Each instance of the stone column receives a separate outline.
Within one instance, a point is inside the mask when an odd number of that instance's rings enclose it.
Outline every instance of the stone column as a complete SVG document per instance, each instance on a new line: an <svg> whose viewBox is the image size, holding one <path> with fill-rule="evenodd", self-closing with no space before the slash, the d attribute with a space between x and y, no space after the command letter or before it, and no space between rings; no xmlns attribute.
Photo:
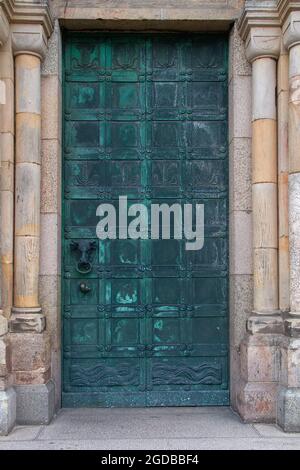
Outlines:
<svg viewBox="0 0 300 470"><path fill-rule="evenodd" d="M6 253L6 240L4 228L7 224L2 224L3 217L2 210L4 206L1 201L0 207L1 255L2 262L0 265L0 435L7 435L14 426L16 419L16 395L14 389L10 386L9 373L10 368L7 339L8 325L7 318L2 309L3 301L2 289L5 284L2 278L3 255ZM10 66L11 60L9 47L5 48L9 35L9 24L1 6L0 8L0 128L1 132L0 137L0 167L1 195L7 184L8 175L6 163L11 152L13 143L8 144L6 136L7 131L11 131L13 124L13 120L6 105L8 100L13 97L9 91L11 90L10 75L11 70ZM8 273L4 271L4 277Z"/></svg>
<svg viewBox="0 0 300 470"><path fill-rule="evenodd" d="M281 29L276 27L250 27L246 40L246 51L248 59L252 64L252 198L253 224L253 273L254 277L253 296L253 311L247 322L247 333L241 345L241 370L242 378L241 391L239 395L239 411L246 421L274 421L276 413L276 396L278 380L278 366L277 355L278 345L283 326L282 320L279 314L278 295L278 268L277 165L277 110L276 103L277 61L280 52L281 36Z"/></svg>
<svg viewBox="0 0 300 470"><path fill-rule="evenodd" d="M276 98L276 56L277 50L270 51L268 56L264 56L264 51L259 49L253 50L253 43L248 50L248 54L252 60L253 79L252 102L252 191L253 213L253 255L254 277L254 315L268 315L278 312L278 275L277 252L278 245L277 224L277 125Z"/></svg>
<svg viewBox="0 0 300 470"><path fill-rule="evenodd" d="M45 317L40 307L38 291L39 281L40 237L40 197L41 175L41 61L45 55L47 41L43 26L36 24L12 24L12 40L15 58L15 99L16 113L15 198L14 295L14 305L10 322L12 358L12 370L17 398L17 422L24 424L48 423L53 414L54 400L53 384L50 379L50 345L48 333L45 329Z"/></svg>
<svg viewBox="0 0 300 470"><path fill-rule="evenodd" d="M300 303L300 11L290 14L283 27L284 43L289 52L289 177L288 181L289 193L289 229L290 251L290 313L285 319L285 337L282 344L281 359L281 373L280 382L281 386L278 401L278 423L287 431L300 431Z"/></svg>
<svg viewBox="0 0 300 470"><path fill-rule="evenodd" d="M13 35L15 59L16 89L16 136L15 209L15 270L13 319L11 323L11 331L30 330L40 332L44 330L44 319L39 305L38 292L40 238L40 218L41 140L41 106L40 102L41 76L41 61L44 51L43 35L39 35L38 41L33 50L25 50L27 44L23 44L22 35L15 31Z"/></svg>

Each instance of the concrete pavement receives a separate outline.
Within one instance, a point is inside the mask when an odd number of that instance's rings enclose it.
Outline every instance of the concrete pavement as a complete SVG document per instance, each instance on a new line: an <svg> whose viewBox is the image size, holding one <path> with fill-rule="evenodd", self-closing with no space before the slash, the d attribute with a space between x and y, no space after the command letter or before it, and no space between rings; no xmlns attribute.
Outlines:
<svg viewBox="0 0 300 470"><path fill-rule="evenodd" d="M240 449L300 449L300 434L286 434L273 425L255 424L245 424L228 407L206 407L202 408L164 408L130 409L62 409L49 426L18 426L8 437L0 437L0 450L29 449L41 450L48 449L66 449L127 450L131 449L152 450L156 449L165 450Z"/></svg>

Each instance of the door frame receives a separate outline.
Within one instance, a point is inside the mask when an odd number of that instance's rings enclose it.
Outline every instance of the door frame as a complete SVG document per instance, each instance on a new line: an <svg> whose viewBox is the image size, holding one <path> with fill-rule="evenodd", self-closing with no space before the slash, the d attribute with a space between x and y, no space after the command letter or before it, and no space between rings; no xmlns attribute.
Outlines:
<svg viewBox="0 0 300 470"><path fill-rule="evenodd" d="M226 406L229 394L230 386L230 355L229 332L229 220L229 143L227 137L226 148L227 146L226 171L226 195L227 223L226 227L227 263L227 273L226 277L227 295L227 300L226 315L223 320L226 325L227 349L226 359L227 365L227 377L228 387L224 390L222 386L217 390L196 390L190 392L189 398L185 397L185 392L182 388L182 403L186 403L187 399L191 403L195 403L201 396L204 403L198 406ZM113 407L119 395L124 395L124 406L142 406L142 397L138 398L139 393L133 391L134 400L130 399L130 392L117 391L112 391L106 393L99 391L99 395L108 395L102 402L111 402ZM83 38L77 31L68 31L63 37L64 41L63 46L63 77L62 81L63 91L63 102L62 107L64 116L65 112L64 108L67 89L67 81L65 78L65 61L68 56L66 46L70 47L72 39ZM86 397L84 403L80 393L72 392L70 390L70 397L66 391L63 406L77 406L72 403L78 403L78 406L91 406L94 401L92 397L98 392L81 392ZM64 297L66 276L64 269L64 253L67 240L62 235L62 254L61 289L62 295L61 302L63 315L62 320L62 334L61 341L64 351L67 347L64 343L64 328L65 324L64 317L66 315L66 309L64 309ZM177 391L161 391L157 390L148 393L151 397L146 398L146 403L149 399L152 404L147 406L158 406L162 396L164 396L166 406L173 406L173 395L176 395ZM120 31L98 32L87 32L86 35L92 34L94 38L101 38L103 34L109 36L115 36L119 37L123 34L128 37L132 35L135 37L154 37L154 33L138 31L126 32ZM206 37L210 35L214 36L219 35L224 41L224 48L226 59L227 73L226 80L228 84L228 39L227 34L211 32L210 33L202 32L198 33L193 32L189 33L192 38L194 33ZM64 164L62 161L62 232L65 232L64 222L65 218L64 210L66 201L64 188L66 183L64 172ZM64 374L66 374L66 364L64 368L64 359L68 355L68 351L65 351L61 358L62 378L62 388L64 385ZM156 33L159 38L166 36L173 35L184 38L183 32L164 32ZM225 122L228 130L228 89L225 93L226 105L226 113ZM63 133L62 140L64 149L65 127L67 119L63 119L62 129ZM220 358L220 364L224 361ZM186 406L179 404L175 406ZM133 401L137 404L132 405ZM64 151L62 157L64 160Z"/></svg>
<svg viewBox="0 0 300 470"><path fill-rule="evenodd" d="M244 45L238 34L236 25L229 32L229 75L228 79L229 93L228 113L229 117L228 133L229 153L229 332L230 363L229 374L231 403L234 407L242 378L240 374L239 347L245 332L246 317L252 306L251 217L251 162L250 158L251 136L251 72L244 55ZM57 184L58 190L54 196L51 210L42 210L48 203L48 192L42 192L41 229L42 233L41 268L41 277L51 275L53 282L47 285L41 282L41 303L47 314L52 342L51 374L56 386L56 406L60 408L61 386L61 329L60 325L61 311L61 293L59 288L61 271L61 254L60 243L62 232L61 222L62 184L61 170L62 164L61 140L62 136L62 117L61 98L63 90L61 77L62 55L62 29L58 21L49 48L43 68L42 96L52 95L54 89L57 94L60 102L50 114L44 107L42 113L42 120L46 122L48 127L53 129L53 135L42 135L42 143L44 162L47 157L47 167L42 174L42 182L51 179L51 173L57 175ZM188 23L178 21L179 26L167 32L179 32L190 29ZM128 23L120 21L118 30L127 31ZM52 303L49 308L46 297L51 297ZM243 200L238 199L237 194L243 195ZM203 25L197 30L205 31ZM197 29L196 21L192 27ZM145 28L144 24L140 23L141 28ZM229 30L229 22L225 29ZM49 223L53 225L49 231ZM217 27L213 32L219 32ZM161 24L161 31L165 26ZM243 258L239 253L244 253Z"/></svg>

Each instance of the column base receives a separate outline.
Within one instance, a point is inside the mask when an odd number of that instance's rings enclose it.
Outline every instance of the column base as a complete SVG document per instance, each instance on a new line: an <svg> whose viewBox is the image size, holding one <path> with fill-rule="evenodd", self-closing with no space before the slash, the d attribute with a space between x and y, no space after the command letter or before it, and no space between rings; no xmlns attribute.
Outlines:
<svg viewBox="0 0 300 470"><path fill-rule="evenodd" d="M248 318L247 323L247 330L250 334L254 335L259 333L260 334L284 334L284 323L282 317L278 311L273 311L275 312L269 314L258 312L252 312L252 315Z"/></svg>
<svg viewBox="0 0 300 470"><path fill-rule="evenodd" d="M15 425L16 423L16 391L12 388L8 389L0 392L0 435L8 435Z"/></svg>
<svg viewBox="0 0 300 470"><path fill-rule="evenodd" d="M293 338L300 338L300 316L298 311L297 314L295 313L287 315L285 319L285 330L286 336Z"/></svg>
<svg viewBox="0 0 300 470"><path fill-rule="evenodd" d="M46 320L40 308L19 308L13 307L12 312L11 318L9 322L9 331L12 333L24 333L28 332L33 333L41 333L45 330L46 326Z"/></svg>
<svg viewBox="0 0 300 470"><path fill-rule="evenodd" d="M277 389L278 387L276 383L262 382L244 382L241 387L241 389L237 397L237 410L244 422L270 423L274 423L276 420L276 405Z"/></svg>
<svg viewBox="0 0 300 470"><path fill-rule="evenodd" d="M286 432L300 432L300 388L282 388L278 395L278 409L277 424Z"/></svg>
<svg viewBox="0 0 300 470"><path fill-rule="evenodd" d="M55 409L55 389L53 381L51 379L47 384L31 385L19 385L15 386L17 401L17 423L24 425L36 425L49 424L54 415Z"/></svg>
<svg viewBox="0 0 300 470"><path fill-rule="evenodd" d="M247 321L247 333L240 346L241 379L239 385L237 395L237 410L244 421L249 422L263 422L268 423L276 421L276 404L279 378L280 368L280 346L284 327L282 317L275 311L272 316L254 312Z"/></svg>

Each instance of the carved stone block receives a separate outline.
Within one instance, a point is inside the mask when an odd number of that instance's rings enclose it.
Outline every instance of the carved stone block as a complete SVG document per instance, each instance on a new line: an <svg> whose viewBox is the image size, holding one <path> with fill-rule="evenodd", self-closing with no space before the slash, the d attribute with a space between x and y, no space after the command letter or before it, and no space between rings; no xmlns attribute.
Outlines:
<svg viewBox="0 0 300 470"><path fill-rule="evenodd" d="M46 321L45 316L41 313L18 313L14 308L11 319L9 323L9 331L12 333L42 333L45 329L46 325Z"/></svg>

